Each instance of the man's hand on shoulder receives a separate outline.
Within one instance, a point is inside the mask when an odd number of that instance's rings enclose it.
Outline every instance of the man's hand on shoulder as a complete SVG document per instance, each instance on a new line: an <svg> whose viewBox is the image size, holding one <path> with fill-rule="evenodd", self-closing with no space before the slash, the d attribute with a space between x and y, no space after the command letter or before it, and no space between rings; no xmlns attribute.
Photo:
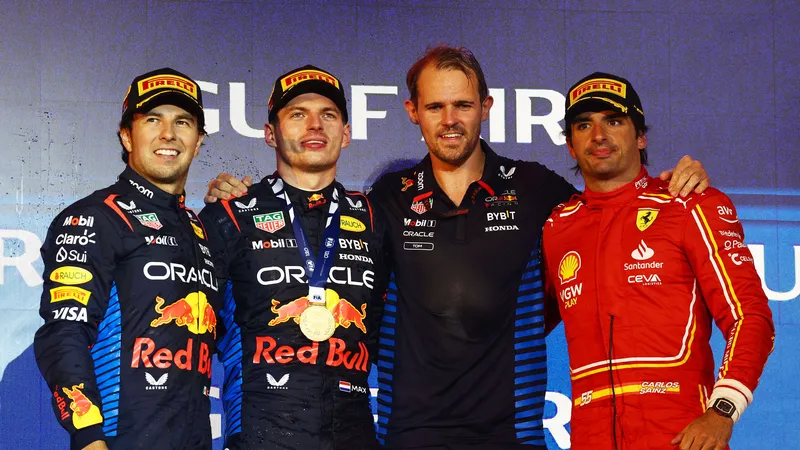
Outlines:
<svg viewBox="0 0 800 450"><path fill-rule="evenodd" d="M669 180L669 191L671 195L676 196L686 197L693 191L698 194L703 192L706 188L710 186L710 180L707 173L700 162L685 154L679 161L675 168L661 173L658 177L664 181Z"/></svg>
<svg viewBox="0 0 800 450"><path fill-rule="evenodd" d="M716 412L712 409L708 409L704 414L693 421L671 441L670 445L679 445L679 450L724 450L728 444L731 437L734 421L730 418L724 417Z"/></svg>
<svg viewBox="0 0 800 450"><path fill-rule="evenodd" d="M208 183L208 190L204 199L205 203L214 203L218 200L226 200L235 197L240 197L247 194L247 188L253 185L252 177L248 175L240 180L233 175L223 172L218 175Z"/></svg>
<svg viewBox="0 0 800 450"><path fill-rule="evenodd" d="M101 440L97 440L84 447L83 450L108 450L108 448L105 442Z"/></svg>

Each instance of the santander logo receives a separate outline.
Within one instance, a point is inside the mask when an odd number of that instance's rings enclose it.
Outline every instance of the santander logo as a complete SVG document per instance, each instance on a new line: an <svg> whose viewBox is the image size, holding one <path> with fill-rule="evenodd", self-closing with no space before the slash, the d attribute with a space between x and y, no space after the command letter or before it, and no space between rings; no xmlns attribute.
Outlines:
<svg viewBox="0 0 800 450"><path fill-rule="evenodd" d="M640 244L636 249L632 251L631 255L635 260L642 261L647 260L654 256L654 250L648 247L644 240L641 240Z"/></svg>

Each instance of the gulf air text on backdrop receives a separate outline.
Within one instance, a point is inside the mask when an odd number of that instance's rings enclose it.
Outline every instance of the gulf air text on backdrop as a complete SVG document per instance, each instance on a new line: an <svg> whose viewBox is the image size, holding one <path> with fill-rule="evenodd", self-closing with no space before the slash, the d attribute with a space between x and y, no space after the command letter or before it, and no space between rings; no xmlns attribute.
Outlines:
<svg viewBox="0 0 800 450"><path fill-rule="evenodd" d="M542 126L554 144L562 146L565 142L559 122L564 118L564 109L565 97L559 91L544 89L514 89L516 137L516 143L533 143L533 126ZM385 120L388 110L375 107L375 96L399 96L399 86L369 85L351 85L351 114L352 138L358 140L368 139L368 119ZM246 104L246 84L241 82L228 82L228 92L220 92L220 84L211 82L197 81L208 103L209 94L224 96L228 95L229 122L234 131L242 136L263 139L264 131L262 125L251 127L247 122L245 111L253 111ZM506 90L502 88L492 88L488 90L494 99L494 104L490 112L487 138L491 142L506 142ZM210 134L220 131L220 110L205 107L206 131ZM535 105L550 111L542 115L531 115ZM368 105L371 96L373 100L373 106ZM393 99L394 104L402 99ZM393 107L392 111L403 111Z"/></svg>

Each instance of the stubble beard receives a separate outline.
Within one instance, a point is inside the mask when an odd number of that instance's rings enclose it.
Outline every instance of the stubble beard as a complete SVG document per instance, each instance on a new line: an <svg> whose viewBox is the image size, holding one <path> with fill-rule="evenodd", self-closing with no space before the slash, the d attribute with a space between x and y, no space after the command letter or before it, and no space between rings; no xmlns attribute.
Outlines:
<svg viewBox="0 0 800 450"><path fill-rule="evenodd" d="M477 145L466 131L462 129L453 130L464 134L463 141L455 146L439 145L437 133L437 142L434 142L433 145L429 145L429 150L431 154L441 161L453 165L459 165L465 162L471 156Z"/></svg>

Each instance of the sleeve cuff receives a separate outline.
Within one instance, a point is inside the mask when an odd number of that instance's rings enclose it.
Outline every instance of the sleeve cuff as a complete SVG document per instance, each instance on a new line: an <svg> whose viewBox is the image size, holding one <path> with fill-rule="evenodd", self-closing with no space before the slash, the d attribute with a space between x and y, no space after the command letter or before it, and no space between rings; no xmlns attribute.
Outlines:
<svg viewBox="0 0 800 450"><path fill-rule="evenodd" d="M721 379L716 382L711 395L707 403L709 408L719 398L724 398L730 401L736 406L736 410L731 418L733 419L734 423L738 421L741 415L753 399L752 391L741 383L735 380L729 379Z"/></svg>
<svg viewBox="0 0 800 450"><path fill-rule="evenodd" d="M82 449L93 442L106 439L102 428L102 424L97 424L76 431L72 436L72 441L74 446L79 449Z"/></svg>

